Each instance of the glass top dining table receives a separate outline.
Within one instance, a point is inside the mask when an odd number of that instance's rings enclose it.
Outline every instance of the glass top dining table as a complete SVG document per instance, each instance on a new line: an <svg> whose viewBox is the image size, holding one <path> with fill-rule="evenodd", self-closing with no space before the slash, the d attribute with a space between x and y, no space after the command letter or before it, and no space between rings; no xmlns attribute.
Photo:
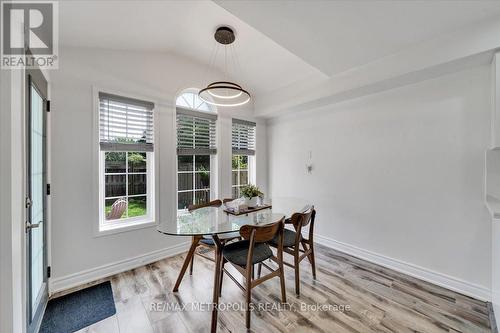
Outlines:
<svg viewBox="0 0 500 333"><path fill-rule="evenodd" d="M185 214L179 215L175 221L164 221L158 225L157 230L163 234L175 236L201 236L220 235L239 231L240 227L247 224L252 225L264 225L276 222L283 218L288 219L296 212L302 212L306 210L310 207L309 203L302 199L294 198L278 197L264 203L273 206L270 208L236 216L228 213L224 211L224 204L220 207L209 207L201 208Z"/></svg>
<svg viewBox="0 0 500 333"><path fill-rule="evenodd" d="M208 237L212 239L214 243L215 253L214 259L215 265L214 269L212 317L211 322L211 332L214 333L217 329L217 320L219 292L218 293L219 279L219 273L224 243L220 238L225 234L239 231L241 226L246 225L264 225L277 222L284 218L286 220L291 218L294 213L299 212L304 212L312 206L304 200L296 198L274 197L272 199L264 203L272 207L236 216L224 211L224 204L220 207L205 207L180 215L173 221L164 221L158 225L157 230L161 233L172 236L192 236L192 241L191 246L186 256L173 289L174 293L178 291L179 287L187 268L193 257L201 239Z"/></svg>

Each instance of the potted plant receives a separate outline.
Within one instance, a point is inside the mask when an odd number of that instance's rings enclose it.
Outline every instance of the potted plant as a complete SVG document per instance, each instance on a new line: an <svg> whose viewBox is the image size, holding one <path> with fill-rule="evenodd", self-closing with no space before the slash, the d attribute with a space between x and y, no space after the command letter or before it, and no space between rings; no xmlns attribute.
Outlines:
<svg viewBox="0 0 500 333"><path fill-rule="evenodd" d="M263 196L263 194L257 186L253 185L246 185L241 188L241 195L246 199L246 203L248 207L254 207L258 206L259 198Z"/></svg>

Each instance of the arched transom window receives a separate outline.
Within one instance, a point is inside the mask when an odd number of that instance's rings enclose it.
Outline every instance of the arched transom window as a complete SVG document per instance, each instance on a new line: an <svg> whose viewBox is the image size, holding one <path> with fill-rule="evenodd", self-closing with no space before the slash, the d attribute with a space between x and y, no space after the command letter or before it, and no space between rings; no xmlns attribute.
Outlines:
<svg viewBox="0 0 500 333"><path fill-rule="evenodd" d="M187 108L192 110L208 112L215 112L214 107L200 99L197 93L193 91L186 91L177 97L176 104L177 107Z"/></svg>

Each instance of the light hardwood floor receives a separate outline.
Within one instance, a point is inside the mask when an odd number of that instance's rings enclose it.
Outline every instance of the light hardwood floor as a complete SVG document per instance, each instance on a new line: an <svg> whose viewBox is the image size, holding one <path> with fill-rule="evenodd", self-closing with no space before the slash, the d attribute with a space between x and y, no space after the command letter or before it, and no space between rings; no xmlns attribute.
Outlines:
<svg viewBox="0 0 500 333"><path fill-rule="evenodd" d="M293 270L285 267L288 309L280 311L276 308L280 296L279 279L272 279L253 290L253 300L255 304L267 304L268 309L256 309L252 314L252 332L270 332L490 332L487 303L483 302L416 279L322 246L317 246L317 280L313 281L308 260L302 262L301 295L298 299L294 293L294 281ZM177 294L171 291L184 257L179 255L111 277L117 314L80 331L109 333L120 332L208 332L210 325L210 311L203 311L174 309L169 311L163 308L167 305L184 304L188 307L196 302L210 303L212 297L213 263L196 256L193 276L186 275ZM218 332L244 332L244 310L226 310L219 312ZM229 278L225 277L223 285L221 303L228 305L233 303L244 304L244 295ZM303 304L349 305L349 311L304 311Z"/></svg>

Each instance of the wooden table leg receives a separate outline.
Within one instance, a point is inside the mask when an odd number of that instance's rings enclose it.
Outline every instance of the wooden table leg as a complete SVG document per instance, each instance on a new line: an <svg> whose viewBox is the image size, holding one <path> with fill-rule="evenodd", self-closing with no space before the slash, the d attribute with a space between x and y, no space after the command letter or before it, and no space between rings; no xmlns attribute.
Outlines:
<svg viewBox="0 0 500 333"><path fill-rule="evenodd" d="M221 266L223 245L220 241L217 235L213 235L213 239L216 247L215 254L215 270L214 274L213 297L213 305L211 325L211 333L215 333L217 330L218 304L219 296L221 291L219 290L220 286L219 280L220 276L219 277Z"/></svg>
<svg viewBox="0 0 500 333"><path fill-rule="evenodd" d="M186 271L186 270L190 263L194 255L194 253L199 242L201 238L201 237L197 236L193 236L192 243L190 248L187 254L180 272L179 273L177 280L173 289L173 292L177 292L180 284Z"/></svg>

